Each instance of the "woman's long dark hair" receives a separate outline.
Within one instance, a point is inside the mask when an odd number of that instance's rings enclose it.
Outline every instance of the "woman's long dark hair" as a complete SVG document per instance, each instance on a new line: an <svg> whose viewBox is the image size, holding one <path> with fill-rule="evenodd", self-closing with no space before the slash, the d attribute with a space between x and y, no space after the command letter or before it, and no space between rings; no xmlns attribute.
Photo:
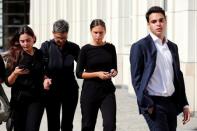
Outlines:
<svg viewBox="0 0 197 131"><path fill-rule="evenodd" d="M12 71L17 64L18 61L21 54L22 54L23 50L19 42L19 39L20 35L25 34L27 34L32 37L36 38L34 33L32 29L29 26L25 25L26 26L22 26L19 30L12 38L9 43L7 54L6 52L5 55L3 55L4 60L6 61L6 65L8 69ZM34 42L36 42L35 40Z"/></svg>

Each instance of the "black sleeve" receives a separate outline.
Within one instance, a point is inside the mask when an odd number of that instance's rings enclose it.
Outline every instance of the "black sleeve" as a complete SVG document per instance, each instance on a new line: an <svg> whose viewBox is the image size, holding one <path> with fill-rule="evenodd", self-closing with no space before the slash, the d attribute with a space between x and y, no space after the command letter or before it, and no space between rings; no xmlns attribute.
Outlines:
<svg viewBox="0 0 197 131"><path fill-rule="evenodd" d="M136 93L138 103L142 112L143 113L147 113L147 110L155 104L153 102L149 95L145 91L141 89L141 84L143 75L144 67L144 58L142 48L139 44L133 44L130 51L130 56L131 72L132 84L134 89Z"/></svg>
<svg viewBox="0 0 197 131"><path fill-rule="evenodd" d="M49 46L49 43L50 45L49 41L45 41L45 42L41 44L41 48L40 49L42 53L43 57L43 60L45 63L48 62L49 53L48 55L49 51L48 50Z"/></svg>
<svg viewBox="0 0 197 131"><path fill-rule="evenodd" d="M6 67L5 80L5 84L9 87L13 86L8 83L8 78L12 72L8 69Z"/></svg>
<svg viewBox="0 0 197 131"><path fill-rule="evenodd" d="M47 74L48 70L49 54L49 51L50 41L44 41L46 42L42 43L40 50L42 54L42 58L44 69L44 74L47 75L48 73Z"/></svg>
<svg viewBox="0 0 197 131"><path fill-rule="evenodd" d="M112 69L115 69L117 72L117 57L116 50L114 45L112 45L112 60L113 58L112 63L113 61L112 65Z"/></svg>
<svg viewBox="0 0 197 131"><path fill-rule="evenodd" d="M144 59L142 54L142 50L140 48L137 44L133 44L130 51L130 66L131 64L130 68L131 72L132 83L135 90L135 91L139 90L142 77L144 66L143 59Z"/></svg>
<svg viewBox="0 0 197 131"><path fill-rule="evenodd" d="M76 75L78 78L82 78L82 74L84 71L86 63L86 53L85 55L86 52L84 47L83 47L80 52L79 55L77 63L76 71Z"/></svg>
<svg viewBox="0 0 197 131"><path fill-rule="evenodd" d="M176 49L176 52L175 52L177 55L177 64L176 64L178 67L179 72L178 73L179 88L179 89L181 93L181 98L180 96L181 102L180 100L181 104L180 106L182 107L182 110L184 106L189 105L186 94L185 88L185 84L183 74L181 70L180 69L180 63L178 49L177 45L175 45Z"/></svg>
<svg viewBox="0 0 197 131"><path fill-rule="evenodd" d="M78 57L80 52L80 49L78 45L75 45L74 56L75 61L77 62L78 61Z"/></svg>
<svg viewBox="0 0 197 131"><path fill-rule="evenodd" d="M5 67L4 62L1 56L0 57L0 80L2 83L5 79Z"/></svg>

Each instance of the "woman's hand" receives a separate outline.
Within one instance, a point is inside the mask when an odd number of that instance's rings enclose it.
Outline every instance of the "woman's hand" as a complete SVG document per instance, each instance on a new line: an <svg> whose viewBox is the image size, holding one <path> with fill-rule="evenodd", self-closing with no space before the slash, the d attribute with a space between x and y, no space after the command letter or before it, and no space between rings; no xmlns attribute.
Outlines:
<svg viewBox="0 0 197 131"><path fill-rule="evenodd" d="M116 76L118 72L114 69L111 69L110 72L111 77L115 77Z"/></svg>
<svg viewBox="0 0 197 131"><path fill-rule="evenodd" d="M43 84L45 90L49 90L50 88L51 83L52 85L52 79L48 78L45 78Z"/></svg>
<svg viewBox="0 0 197 131"><path fill-rule="evenodd" d="M97 71L97 75L100 79L105 80L112 78L111 77L110 73L109 72L99 71L98 73Z"/></svg>
<svg viewBox="0 0 197 131"><path fill-rule="evenodd" d="M19 75L29 74L29 70L28 69L16 67L9 77L8 76L8 81L9 85L10 85L14 84L16 80Z"/></svg>
<svg viewBox="0 0 197 131"><path fill-rule="evenodd" d="M83 72L82 74L82 78L85 79L99 78L103 80L111 79L111 78L116 76L117 75L117 71L115 69L111 69L110 72L105 71L91 72Z"/></svg>
<svg viewBox="0 0 197 131"><path fill-rule="evenodd" d="M29 70L28 69L16 67L14 71L13 70L13 74L17 76L27 74L29 74Z"/></svg>

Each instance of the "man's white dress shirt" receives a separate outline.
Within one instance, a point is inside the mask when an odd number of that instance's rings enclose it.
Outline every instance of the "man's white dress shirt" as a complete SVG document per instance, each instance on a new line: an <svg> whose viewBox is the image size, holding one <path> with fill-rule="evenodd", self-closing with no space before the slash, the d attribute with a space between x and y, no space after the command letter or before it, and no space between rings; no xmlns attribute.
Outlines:
<svg viewBox="0 0 197 131"><path fill-rule="evenodd" d="M153 40L157 50L156 66L154 71L147 86L148 94L152 96L162 96L166 97L170 96L174 93L175 89L173 82L174 78L174 73L172 63L173 62L171 53L168 47L167 43L167 39L162 43L161 39L160 39L156 36L154 34L150 33L151 36Z"/></svg>

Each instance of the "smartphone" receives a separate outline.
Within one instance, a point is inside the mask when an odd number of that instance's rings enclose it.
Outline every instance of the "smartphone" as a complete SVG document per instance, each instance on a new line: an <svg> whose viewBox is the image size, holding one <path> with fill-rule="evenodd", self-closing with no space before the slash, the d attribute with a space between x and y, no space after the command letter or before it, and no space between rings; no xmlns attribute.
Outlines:
<svg viewBox="0 0 197 131"><path fill-rule="evenodd" d="M27 69L27 66L25 65L19 65L17 66L21 69Z"/></svg>

